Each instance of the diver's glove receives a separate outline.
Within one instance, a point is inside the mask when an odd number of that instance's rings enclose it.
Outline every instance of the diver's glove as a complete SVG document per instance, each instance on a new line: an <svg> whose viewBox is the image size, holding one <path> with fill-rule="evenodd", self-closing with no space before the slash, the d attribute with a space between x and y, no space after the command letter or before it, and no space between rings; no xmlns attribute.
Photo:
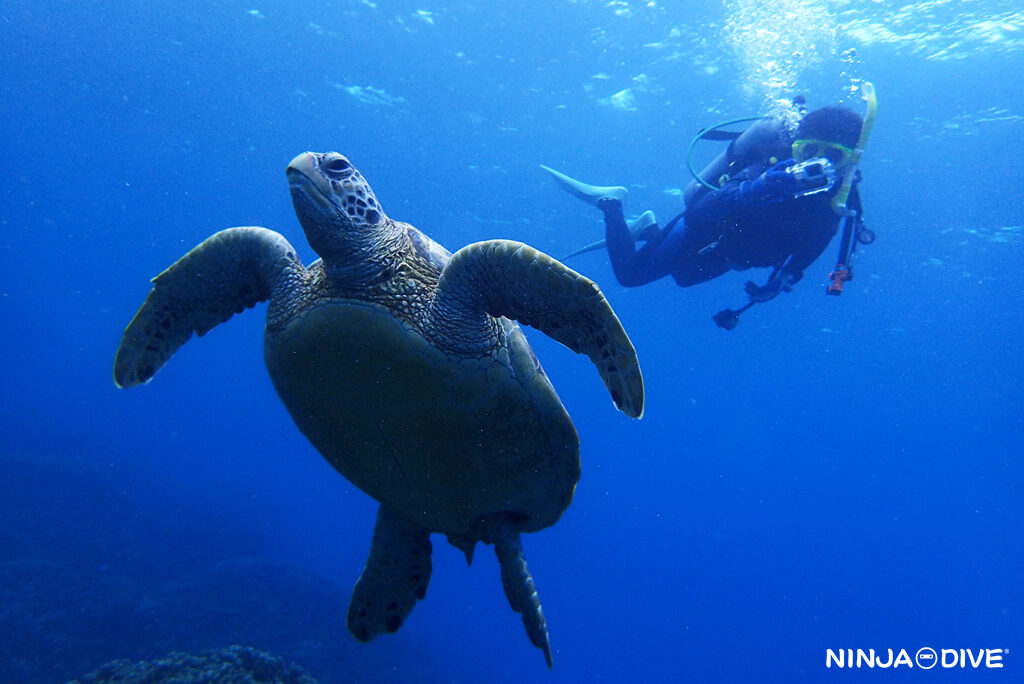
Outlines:
<svg viewBox="0 0 1024 684"><path fill-rule="evenodd" d="M761 206L793 197L801 193L802 187L800 180L788 172L788 168L795 163L795 159L787 159L777 163L752 181L744 181L740 184L739 191L740 200L747 204Z"/></svg>
<svg viewBox="0 0 1024 684"><path fill-rule="evenodd" d="M750 280L746 282L744 288L751 302L760 303L769 301L777 296L783 291L788 292L792 290L792 287L800 278L784 271L780 271L777 275L769 279L764 286L759 286Z"/></svg>

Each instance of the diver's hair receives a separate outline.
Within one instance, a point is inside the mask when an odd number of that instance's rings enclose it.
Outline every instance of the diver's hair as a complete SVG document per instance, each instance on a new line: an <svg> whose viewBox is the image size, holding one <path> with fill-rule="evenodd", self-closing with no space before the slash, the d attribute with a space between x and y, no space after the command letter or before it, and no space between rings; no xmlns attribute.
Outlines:
<svg viewBox="0 0 1024 684"><path fill-rule="evenodd" d="M848 108L837 106L828 106L809 112L798 125L794 139L813 139L826 140L839 143L852 149L858 144L863 121L858 114Z"/></svg>

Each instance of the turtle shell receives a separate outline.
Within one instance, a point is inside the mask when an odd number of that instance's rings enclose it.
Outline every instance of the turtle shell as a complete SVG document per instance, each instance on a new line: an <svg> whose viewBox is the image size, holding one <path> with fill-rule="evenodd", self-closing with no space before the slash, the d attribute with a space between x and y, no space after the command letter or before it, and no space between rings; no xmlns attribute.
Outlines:
<svg viewBox="0 0 1024 684"><path fill-rule="evenodd" d="M297 426L333 467L360 489L425 528L450 535L475 537L480 518L495 513L509 514L523 532L537 531L554 523L569 504L580 473L578 435L566 411L519 327L506 319L498 319L503 331L491 353L469 358L438 349L418 331L379 303L336 297L323 299L279 328L266 330L264 358L275 387Z"/></svg>

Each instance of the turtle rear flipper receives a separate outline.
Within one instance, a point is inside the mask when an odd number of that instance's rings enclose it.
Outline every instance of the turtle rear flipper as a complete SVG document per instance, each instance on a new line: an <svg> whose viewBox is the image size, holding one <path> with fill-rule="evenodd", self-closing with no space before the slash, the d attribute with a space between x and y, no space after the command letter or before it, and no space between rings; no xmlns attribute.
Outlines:
<svg viewBox="0 0 1024 684"><path fill-rule="evenodd" d="M488 314L495 317L503 316L539 330L578 353L586 353L595 365L617 408L630 417L641 418L644 404L643 382L635 350L619 320L596 283L549 256L523 243L507 240L490 240L469 245L455 252L441 274L431 312L433 324L452 340L467 339L467 331L473 331L473 318Z"/></svg>
<svg viewBox="0 0 1024 684"><path fill-rule="evenodd" d="M203 241L153 280L153 288L125 331L115 359L114 378L119 387L129 387L146 383L194 333L201 336L233 315L270 298L276 287L291 283L291 279L305 272L294 251L285 238L277 232L257 227L239 227L220 231Z"/></svg>
<svg viewBox="0 0 1024 684"><path fill-rule="evenodd" d="M394 633L398 630L417 602L425 597L432 570L432 548L428 530L409 521L382 504L379 509L369 558L353 592L347 618L347 628L359 641L368 642L382 632Z"/></svg>
<svg viewBox="0 0 1024 684"><path fill-rule="evenodd" d="M507 598L513 610L522 615L522 619L531 643L543 651L548 668L553 666L549 635L541 604L521 546L520 535L507 526L500 526L494 540L495 551L501 566L502 583Z"/></svg>

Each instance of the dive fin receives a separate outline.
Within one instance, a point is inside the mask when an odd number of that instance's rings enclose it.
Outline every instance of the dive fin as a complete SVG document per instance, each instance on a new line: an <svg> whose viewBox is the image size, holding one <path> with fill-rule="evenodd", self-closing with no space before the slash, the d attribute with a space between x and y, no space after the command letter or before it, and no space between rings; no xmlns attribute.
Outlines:
<svg viewBox="0 0 1024 684"><path fill-rule="evenodd" d="M624 203L628 195L627 188L620 186L600 186L590 185L574 179L556 170L542 164L541 168L550 173L558 184L567 192L574 195L585 202L597 206L600 199L608 198L615 199Z"/></svg>
<svg viewBox="0 0 1024 684"><path fill-rule="evenodd" d="M634 240L639 240L648 241L654 238L659 231L655 214L651 211L647 210L637 217L627 222L630 231L633 236ZM585 245L562 257L563 260L567 259L604 248L607 241L602 239Z"/></svg>

